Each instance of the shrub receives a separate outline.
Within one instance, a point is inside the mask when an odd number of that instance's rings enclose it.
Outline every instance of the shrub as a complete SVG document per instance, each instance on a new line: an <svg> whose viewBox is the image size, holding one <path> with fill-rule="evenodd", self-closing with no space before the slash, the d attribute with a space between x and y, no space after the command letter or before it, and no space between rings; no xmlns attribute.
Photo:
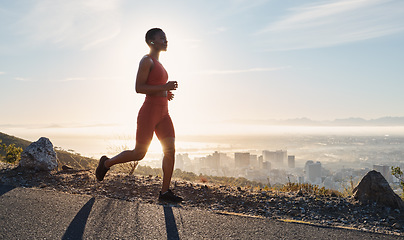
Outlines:
<svg viewBox="0 0 404 240"><path fill-rule="evenodd" d="M404 176L403 172L400 167L393 167L392 165L391 169L393 177L394 176L401 181L400 182L400 183L403 190L402 198L404 198Z"/></svg>
<svg viewBox="0 0 404 240"><path fill-rule="evenodd" d="M6 144L2 144L1 146L4 150L6 154L5 159L6 162L11 163L18 163L18 162L21 158L21 154L23 150L21 147L16 147L15 144L11 144L7 146Z"/></svg>
<svg viewBox="0 0 404 240"><path fill-rule="evenodd" d="M305 183L304 184L298 183L293 183L289 182L279 189L282 191L297 191L301 190L302 192L306 192L312 194L322 196L341 196L343 195L339 192L335 190L327 189L324 187L320 187L316 185Z"/></svg>

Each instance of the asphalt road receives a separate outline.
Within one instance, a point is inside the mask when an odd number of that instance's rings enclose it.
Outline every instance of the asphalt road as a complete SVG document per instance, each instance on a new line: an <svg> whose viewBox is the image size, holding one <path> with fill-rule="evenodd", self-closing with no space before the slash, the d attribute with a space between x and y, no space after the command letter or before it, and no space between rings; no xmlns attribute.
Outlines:
<svg viewBox="0 0 404 240"><path fill-rule="evenodd" d="M43 190L23 188L16 188L0 185L0 239L152 239L302 239L404 239L396 236L377 234L345 229L322 227L304 224L283 222L267 219L221 214L195 209L187 209L180 207L138 203L106 198L92 198L91 196L67 194Z"/></svg>

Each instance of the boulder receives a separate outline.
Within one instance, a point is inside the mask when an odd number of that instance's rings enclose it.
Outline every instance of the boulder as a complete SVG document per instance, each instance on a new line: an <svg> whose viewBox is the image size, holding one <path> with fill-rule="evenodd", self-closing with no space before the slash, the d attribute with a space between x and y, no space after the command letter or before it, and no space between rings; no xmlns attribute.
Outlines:
<svg viewBox="0 0 404 240"><path fill-rule="evenodd" d="M34 169L38 171L50 171L54 170L57 166L57 156L55 151L51 142L48 138L42 137L37 141L32 143L21 153L21 159L18 165L23 168L29 168Z"/></svg>
<svg viewBox="0 0 404 240"><path fill-rule="evenodd" d="M374 170L372 170L365 175L362 179L360 183L354 188L353 193L353 197L363 203L368 203L375 202L378 204L390 207L394 209L404 209L404 203L402 199L392 190L389 184L386 180L381 173Z"/></svg>

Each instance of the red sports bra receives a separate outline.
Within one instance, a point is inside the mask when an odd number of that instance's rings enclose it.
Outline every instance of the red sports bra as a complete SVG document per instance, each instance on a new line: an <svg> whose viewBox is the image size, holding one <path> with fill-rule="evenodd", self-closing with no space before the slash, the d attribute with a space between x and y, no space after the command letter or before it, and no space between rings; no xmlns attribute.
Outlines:
<svg viewBox="0 0 404 240"><path fill-rule="evenodd" d="M146 84L153 85L163 85L167 83L168 79L168 73L160 62L151 56L149 55L147 55L151 57L154 63L154 65L148 76L146 83Z"/></svg>

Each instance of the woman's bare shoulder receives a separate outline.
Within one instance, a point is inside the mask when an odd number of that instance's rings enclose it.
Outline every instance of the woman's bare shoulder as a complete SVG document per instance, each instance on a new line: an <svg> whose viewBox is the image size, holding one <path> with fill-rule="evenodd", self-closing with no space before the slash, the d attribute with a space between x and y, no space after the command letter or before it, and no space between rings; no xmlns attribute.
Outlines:
<svg viewBox="0 0 404 240"><path fill-rule="evenodd" d="M152 58L148 55L145 55L140 61L139 65L145 67L152 67L154 63Z"/></svg>

